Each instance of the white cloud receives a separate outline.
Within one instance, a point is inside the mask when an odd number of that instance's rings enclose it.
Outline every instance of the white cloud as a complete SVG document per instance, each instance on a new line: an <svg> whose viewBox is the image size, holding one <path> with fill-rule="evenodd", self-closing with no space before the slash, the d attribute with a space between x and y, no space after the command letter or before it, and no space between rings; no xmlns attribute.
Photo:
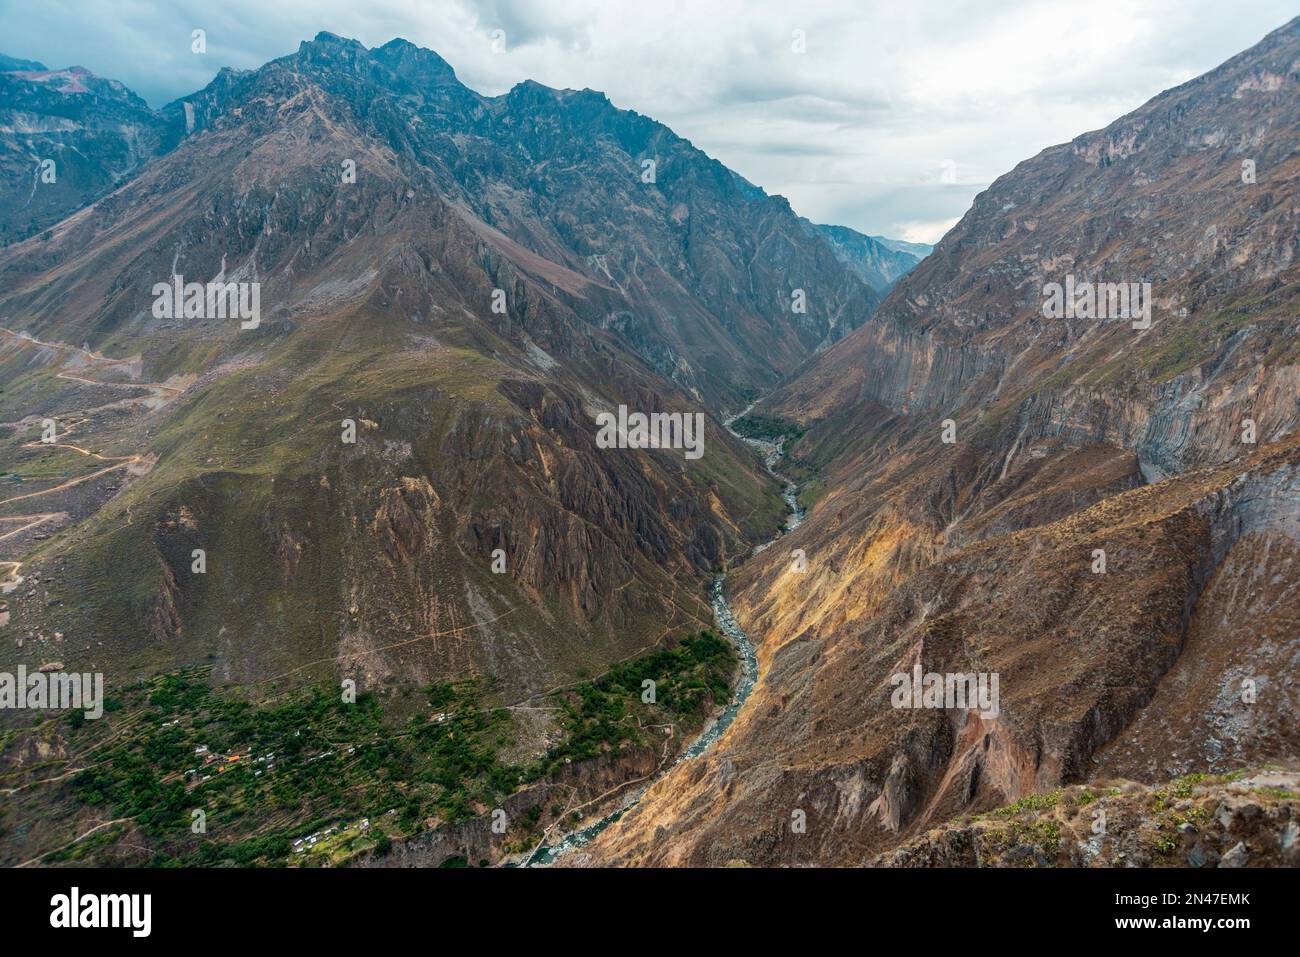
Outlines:
<svg viewBox="0 0 1300 957"><path fill-rule="evenodd" d="M935 244L950 229L958 222L960 217L954 217L945 220L922 222L914 222L910 221L899 223L896 238L909 242Z"/></svg>
<svg viewBox="0 0 1300 957"><path fill-rule="evenodd" d="M219 6L197 0L128 0L112 4L64 0L27 4L0 0L6 29L0 52L62 66L76 63L125 82L156 105L204 85L222 65L246 69L288 52L323 29L376 46L398 35L439 52L472 88L493 96L522 80L605 91L615 104L657 118L767 191L784 194L803 215L876 233L932 241L994 177L1048 146L1104 125L1161 91L1217 65L1294 16L1291 0L1258 0L1248 7L1211 0L910 0L909 4L778 0L643 3L602 0L301 0L226 0ZM209 53L201 58L189 52L190 30L206 29ZM491 32L505 30L505 53L493 53ZM806 54L790 49L795 29L805 31ZM955 164L956 178L941 176L945 159Z"/></svg>

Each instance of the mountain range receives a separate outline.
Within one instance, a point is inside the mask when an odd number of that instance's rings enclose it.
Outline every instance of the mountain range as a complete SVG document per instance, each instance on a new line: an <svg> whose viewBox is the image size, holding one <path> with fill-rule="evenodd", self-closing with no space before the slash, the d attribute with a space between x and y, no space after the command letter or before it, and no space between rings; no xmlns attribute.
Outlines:
<svg viewBox="0 0 1300 957"><path fill-rule="evenodd" d="M357 833L333 862L508 860L648 785L643 797L569 863L726 865L1122 862L1185 863L1193 845L1157 841L1177 824L1161 808L1124 807L1138 823L1084 852L1061 838L1059 795L1082 784L1135 796L1180 779L1294 763L1300 519L1297 256L1300 239L1300 18L1215 70L1165 93L1107 127L1043 151L996 180L934 248L812 223L663 126L594 92L522 83L497 98L471 91L439 55L399 39L373 49L326 32L255 71L224 70L205 88L154 111L114 80L0 59L0 639L16 665L102 672L118 698L103 724L6 722L0 780L15 798L0 819L0 861L279 863L306 852L288 841L324 823L394 814L392 850ZM712 642L719 574L757 653L758 682L714 747L690 761L673 760L730 694L717 676L737 663ZM209 762L220 739L251 804L215 797L234 838L218 852L185 845L186 811L209 777L159 762ZM703 456L598 442L596 417L620 409L703 418ZM918 673L999 675L999 707L898 708L893 677ZM339 737L368 757L264 794L249 762L300 748L283 735L307 712L322 739L307 761L338 761ZM159 303L187 282L257 289L257 310L235 314ZM1249 837L1286 858L1295 800L1245 789L1267 819ZM389 722L353 726L307 695L344 684L360 689ZM122 826L81 857L55 856L106 805ZM788 521L783 480L795 481L806 520L764 549ZM1043 817L1001 830L970 823L1007 807ZM741 436L769 441L780 480ZM518 823L501 837L485 823L496 806ZM1225 823L1216 856L1250 843ZM1094 293L1053 310L1051 287ZM112 773L77 759L113 747ZM642 681L674 689L660 704Z"/></svg>

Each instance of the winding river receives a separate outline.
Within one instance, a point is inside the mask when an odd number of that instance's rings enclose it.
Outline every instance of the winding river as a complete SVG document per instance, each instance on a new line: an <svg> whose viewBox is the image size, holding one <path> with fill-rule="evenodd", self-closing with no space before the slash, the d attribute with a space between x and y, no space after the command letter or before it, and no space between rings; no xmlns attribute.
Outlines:
<svg viewBox="0 0 1300 957"><path fill-rule="evenodd" d="M749 697L758 676L758 666L754 645L736 620L725 593L726 574L719 574L712 583L711 604L717 629L735 645L741 663L741 673L734 690L732 701L681 753L671 765L655 777L656 781L677 764L697 757L709 750L729 727ZM541 843L522 864L527 867L547 866L563 855L585 846L639 802L653 781L628 794L617 810L578 830L569 833L553 843ZM782 443L746 438L737 434L731 425L753 408L752 404L725 420L723 425L734 435L753 447L760 453L769 472L785 484L783 495L790 512L783 529L769 541L755 547L752 554L757 554L803 522L804 513L798 502L798 486L774 471L782 453Z"/></svg>

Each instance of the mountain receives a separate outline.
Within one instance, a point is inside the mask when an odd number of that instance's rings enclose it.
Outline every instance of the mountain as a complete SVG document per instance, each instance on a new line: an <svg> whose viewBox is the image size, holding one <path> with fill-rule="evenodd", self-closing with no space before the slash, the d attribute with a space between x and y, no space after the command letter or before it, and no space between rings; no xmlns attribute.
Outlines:
<svg viewBox="0 0 1300 957"><path fill-rule="evenodd" d="M868 236L846 227L814 224L804 219L804 227L824 237L838 258L883 298L896 282L914 268L929 251L929 247Z"/></svg>
<svg viewBox="0 0 1300 957"><path fill-rule="evenodd" d="M78 66L54 71L39 63L0 55L0 247L30 237L101 196L134 174L145 162L175 145L180 133L119 82L101 78Z"/></svg>
<svg viewBox="0 0 1300 957"><path fill-rule="evenodd" d="M44 64L34 61L15 58L0 54L0 72L26 71L39 72L44 72L48 69Z"/></svg>
<svg viewBox="0 0 1300 957"><path fill-rule="evenodd" d="M922 243L895 240L880 236L868 237L887 248L899 252L910 253L918 259L923 259L933 251L933 245Z"/></svg>
<svg viewBox="0 0 1300 957"><path fill-rule="evenodd" d="M6 76L2 105L30 131L2 141L4 167L30 177L34 157L59 145L87 152L98 178L67 162L31 236L0 251L0 571L6 578L5 636L23 665L102 671L112 690L165 680L157 701L200 691L176 669L205 668L202 685L258 704L347 680L404 716L410 691L469 681L481 683L494 723L482 747L554 769L582 762L581 786L613 786L671 757L703 703L669 714L678 730L665 744L623 727L663 714L584 721L546 696L581 684L629 659L685 668L682 647L717 669L715 646L677 642L713 622L707 592L715 571L771 535L786 513L778 482L719 422L867 319L880 300L780 198L764 194L652 119L614 107L603 94L522 83L498 98L477 95L439 55L398 39L375 49L325 33L254 71L223 70L206 88L151 113L127 91L77 72ZM53 814L38 788L22 796L51 825L16 837L3 859L25 860L71 839L60 827L99 802L170 808L172 781L154 781L158 797L94 777L49 792L65 813ZM472 799L452 779L490 765L438 738L439 771L406 783L407 834L431 820L458 821L515 777L495 771ZM702 456L677 448L605 448L596 416L619 409L703 417ZM177 312L164 303L175 283L234 283L249 313ZM24 774L26 756L76 751L61 725L13 747L7 773ZM298 824L346 805L321 805L328 778L313 778ZM174 851L159 833L136 823L125 844ZM281 860L288 852L277 836L233 860ZM27 208L2 209L10 235L28 235ZM603 754L589 742L617 732L630 750ZM418 741L443 734L435 707ZM689 687L722 695L716 675ZM95 117L118 136L100 138Z"/></svg>
<svg viewBox="0 0 1300 957"><path fill-rule="evenodd" d="M104 510L78 502L72 518L94 511L74 550L65 535L41 548L50 561L91 568L110 554L132 555L131 587L105 594L91 621L51 621L63 633L113 629L152 653L181 643L205 655L239 624L241 672L262 672L261 656L292 663L291 641L268 636L265 602L287 603L313 654L387 627L438 631L493 614L486 594L507 587L524 633L551 635L522 684L553 682L567 655L586 657L592 627L611 637L613 658L641 645L679 613L708 621L702 590L661 612L661 603L775 522L781 506L770 481L743 447L713 423L699 465L676 456L648 471L642 455L595 449L594 411L607 407L720 411L756 394L871 311L874 294L840 266L827 245L808 238L784 200L741 189L725 169L652 120L613 107L603 95L524 84L494 99L464 88L441 57L398 40L374 50L324 33L292 55L250 72L223 71L205 90L163 108L157 122L187 131L183 140L111 194L0 256L0 314L8 331L7 417L25 422L86 409L98 449L150 462L147 477L103 489ZM154 286L173 277L260 282L262 322L250 331L229 320L178 321L153 315ZM186 515L225 534L248 568L280 568L282 593L247 591L262 580L199 587L181 561L204 535ZM500 545L517 573L504 580L476 571ZM360 455L338 444L339 421L349 416L361 423ZM431 657L447 670L469 651L443 647ZM793 278L807 287L807 312L791 310ZM11 462L39 458L15 431ZM442 574L457 583L430 595L424 582ZM642 157L657 159L655 183L642 182ZM506 314L493 312L494 289L503 290Z"/></svg>
<svg viewBox="0 0 1300 957"><path fill-rule="evenodd" d="M1193 809L1192 781L1295 761L1300 751L1293 672L1300 659L1300 435L1300 272L1300 18L1209 73L1164 93L1105 128L1043 151L997 180L859 330L822 354L756 410L792 437L790 472L803 482L807 521L733 575L737 616L757 641L761 678L741 715L710 754L677 767L587 850L593 863L684 864L1053 863L1117 860L1126 847L1154 863L1187 863L1188 847L1134 836L1134 827L1157 831L1162 801ZM1096 836L1074 821L1079 803L1048 814L1062 787L1127 779L1149 787L1159 802L1131 799L1115 813L1132 824ZM896 696L914 674L999 679L997 708L941 699L919 708ZM1224 832L1199 857L1231 854L1246 832ZM1284 823L1270 816L1257 840L1286 842ZM969 823L971 817L1019 823L1002 829Z"/></svg>

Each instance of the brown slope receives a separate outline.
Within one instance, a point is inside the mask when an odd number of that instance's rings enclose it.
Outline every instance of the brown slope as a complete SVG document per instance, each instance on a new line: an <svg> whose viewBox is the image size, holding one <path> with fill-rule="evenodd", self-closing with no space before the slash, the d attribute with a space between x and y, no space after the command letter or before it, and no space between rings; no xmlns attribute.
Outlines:
<svg viewBox="0 0 1300 957"><path fill-rule="evenodd" d="M488 225L447 184L440 158L400 154L353 99L364 85L338 59L369 54L327 42L254 77L222 76L190 116L193 133L182 145L106 198L57 225L49 241L29 241L3 253L5 323L31 336L5 353L5 470L23 474L23 496L0 506L10 518L36 509L88 519L48 541L4 540L28 585L11 600L13 652L30 664L59 656L71 666L104 669L112 682L146 670L214 658L218 679L258 686L352 675L371 687L481 674L496 677L503 696L534 694L648 647L671 631L709 621L704 589L714 567L772 527L780 508L773 484L747 450L710 420L705 459L687 463L680 453L597 449L592 415L621 402L649 411L700 407L611 334L582 316L617 300L617 291L558 248ZM262 325L247 331L231 320L167 320L151 315L152 287L176 271L191 279L261 280ZM118 473L67 486L89 472L80 452L44 449L35 439L45 416L95 455L149 457L149 474L125 484ZM176 383L164 402L150 405L124 387L143 382ZM204 578L189 572L193 548L208 550L211 571ZM508 290L509 315L489 312L493 287ZM344 417L357 422L356 447L339 442ZM339 180L343 157L358 163L357 183ZM507 574L489 571L497 547L506 552ZM103 355L135 357L121 367Z"/></svg>
<svg viewBox="0 0 1300 957"><path fill-rule="evenodd" d="M843 564L801 528L788 541L809 553L809 571L791 572L788 559L753 567L768 579L741 595L739 607L753 634L766 636L759 649L762 680L735 725L713 753L675 769L593 847L599 863L722 865L737 858L756 864L855 864L957 814L990 810L1018 797L1089 777L1094 752L1117 737L1164 688L1161 684L1214 612L1202 597L1221 586L1216 578L1256 536L1295 535L1300 443L1290 440L1266 448L1241 466L1208 470L1106 499L1069 517L917 561L907 531L894 522ZM926 673L986 672L1000 675L1000 712L991 719L965 709L914 710L891 707L891 675L909 672L918 661ZM1285 731L1268 737L1234 736L1229 766L1288 758L1295 744ZM1269 598L1278 615L1294 622L1300 610L1292 590L1275 588ZM1255 705L1221 700L1234 723L1250 726ZM1285 659L1254 675L1265 688L1286 680ZM792 634L783 626L803 607L813 608L813 624ZM1293 727L1294 706L1273 699L1261 706ZM1092 548L1107 550L1107 574L1092 573ZM806 814L806 833L792 831L791 814ZM760 606L750 603L750 594L768 596ZM910 558L916 570L898 570Z"/></svg>
<svg viewBox="0 0 1300 957"><path fill-rule="evenodd" d="M1225 725L1216 750L1188 739L1168 763L1178 770L1294 756L1295 741L1279 729L1295 722L1286 666L1296 647L1284 624L1300 615L1286 577L1297 537L1295 468L1296 378L1297 121L1300 117L1300 26L1298 19L1215 71L1165 94L1108 128L1046 151L996 182L863 328L817 358L765 407L811 428L793 452L823 490L807 522L784 543L749 562L735 578L737 611L760 647L763 679L715 754L676 770L594 846L597 862L696 863L852 863L938 821L1089 775L1098 747L1165 777L1160 730ZM927 671L998 671L1003 711L991 724L966 711L913 711L890 708L888 677L919 658ZM1042 288L1070 271L1081 280L1154 284L1153 325L1043 318ZM1166 693L1146 730L1133 720L1155 699L1167 672L1184 686L1219 687L1213 705ZM1253 666L1273 693L1260 708L1225 692L1220 683ZM1264 620L1241 630L1224 613L1255 581ZM1244 457L1248 462L1125 492L1153 477ZM1244 418L1254 418L1263 451L1241 441ZM1092 549L1108 551L1108 574L1091 573ZM1255 158L1259 182L1241 182L1243 157ZM789 550L804 549L809 571L791 571ZM946 417L958 428L955 446L939 441ZM793 811L807 813L807 834L791 832ZM1205 649L1240 642L1235 658Z"/></svg>
<svg viewBox="0 0 1300 957"><path fill-rule="evenodd" d="M1103 130L1046 150L996 181L917 269L903 279L871 323L812 364L770 404L791 417L820 419L868 399L904 413L938 418L962 409L1013 412L1037 433L1062 432L1132 448L1159 473L1236 455L1240 417L1252 411L1262 439L1283 434L1296 417L1296 274L1300 224L1296 203L1300 132L1300 19L1217 69L1164 94ZM1155 304L1150 331L1135 331L1127 321L1043 318L1043 284L1062 281L1067 272L1082 282L1151 282ZM1256 163L1256 183L1242 183L1241 162Z"/></svg>
<svg viewBox="0 0 1300 957"><path fill-rule="evenodd" d="M937 828L868 863L872 866L903 867L1279 867L1300 865L1297 816L1300 809L1300 774L1271 769L1220 776L1190 775L1154 788L1122 779L1107 780L1104 786L1074 786Z"/></svg>

